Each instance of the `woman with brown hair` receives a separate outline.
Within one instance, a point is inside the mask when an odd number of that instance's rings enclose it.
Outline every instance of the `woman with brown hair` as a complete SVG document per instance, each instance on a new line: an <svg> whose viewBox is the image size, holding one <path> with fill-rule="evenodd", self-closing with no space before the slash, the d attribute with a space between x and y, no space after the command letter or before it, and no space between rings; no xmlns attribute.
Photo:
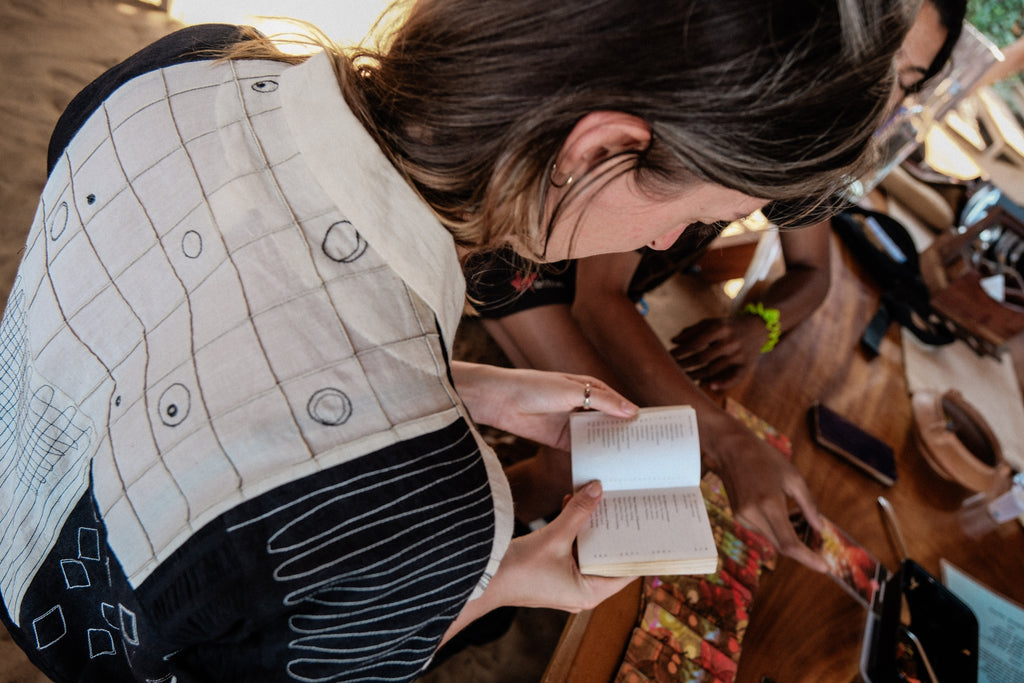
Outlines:
<svg viewBox="0 0 1024 683"><path fill-rule="evenodd" d="M810 197L811 208L862 168L895 81L892 58L906 27L909 10L901 0L725 0L718 2L423 0L412 5L378 50L325 50L309 58L288 57L252 31L224 26L193 27L167 37L103 75L72 102L50 141L50 172L3 320L0 471L0 586L4 622L35 663L56 681L318 681L414 679L443 641L478 615L504 604L586 609L623 586L623 580L579 575L571 542L601 495L596 481L576 494L556 521L541 531L511 541L511 499L500 466L474 427L474 420L564 449L568 413L583 406L628 418L636 408L595 378L451 363L452 342L464 299L459 255L509 244L528 257L551 260L671 243L688 225L744 215L768 201Z"/></svg>
<svg viewBox="0 0 1024 683"><path fill-rule="evenodd" d="M787 523L790 492L804 489L799 473L775 448L760 439L704 392L721 392L738 383L756 367L759 358L816 311L828 294L830 279L830 222L828 218L817 224L778 232L785 272L761 289L757 302L744 302L733 315L707 318L678 332L667 350L638 308L640 298L671 277L692 267L711 246L721 226L692 226L670 248L658 251L646 248L536 267L518 264L507 250L480 254L467 262L467 284L473 303L485 326L515 366L589 374L607 380L641 405L693 405L697 411L702 438L703 463L722 477L736 513L785 553L819 570L822 559L805 548ZM894 60L897 82L894 99L916 92L944 67L960 35L967 0L924 0ZM541 449L536 457L520 461L507 470L520 518L528 522L556 511L570 480L568 454Z"/></svg>

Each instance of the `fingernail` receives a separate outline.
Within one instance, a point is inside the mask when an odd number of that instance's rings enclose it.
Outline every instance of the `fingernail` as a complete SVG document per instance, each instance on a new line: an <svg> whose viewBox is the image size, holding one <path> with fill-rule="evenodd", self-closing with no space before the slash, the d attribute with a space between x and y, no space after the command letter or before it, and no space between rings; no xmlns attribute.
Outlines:
<svg viewBox="0 0 1024 683"><path fill-rule="evenodd" d="M600 481L595 480L590 482L584 486L583 491L585 494L592 498L596 498L601 495L602 489Z"/></svg>
<svg viewBox="0 0 1024 683"><path fill-rule="evenodd" d="M638 406L626 401L620 402L620 409L624 412L631 415L638 412Z"/></svg>

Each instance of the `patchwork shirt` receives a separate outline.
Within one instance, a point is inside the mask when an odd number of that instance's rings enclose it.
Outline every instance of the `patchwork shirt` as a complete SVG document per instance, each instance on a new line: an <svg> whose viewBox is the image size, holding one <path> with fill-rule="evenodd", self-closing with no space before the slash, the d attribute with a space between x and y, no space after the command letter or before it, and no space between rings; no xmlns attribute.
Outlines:
<svg viewBox="0 0 1024 683"><path fill-rule="evenodd" d="M326 53L295 66L269 61L195 61L149 70L117 89L93 112L54 159L0 330L0 591L10 619L43 660L79 626L110 646L103 654L134 656L133 610L166 606L168 619L200 596L166 597L203 581L265 581L280 586L283 604L313 603L307 618L289 611L281 632L298 654L282 667L282 679L303 680L344 658L344 671L380 671L381 662L407 658L401 676L422 668L450 620L495 571L512 535L512 501L498 461L480 437L452 385L448 365L465 291L451 236L393 167L345 104ZM94 626L72 623L72 603L96 584L103 561L117 565L142 605L118 605L96 593L96 613L132 613ZM221 540L243 530L259 530L246 546L260 555L237 560L267 565L264 579L236 577ZM67 593L32 600L32 583L49 563L63 576ZM220 551L218 577L181 576L181 567ZM97 527L68 528L72 509L92 497ZM152 638L167 654L195 643L172 629ZM324 599L354 582L367 604ZM402 634L380 634L381 624L403 623L400 614L416 614ZM362 655L337 647L342 636L357 639ZM444 615L421 634L417 625L428 612ZM79 550L62 550L59 539L75 537Z"/></svg>

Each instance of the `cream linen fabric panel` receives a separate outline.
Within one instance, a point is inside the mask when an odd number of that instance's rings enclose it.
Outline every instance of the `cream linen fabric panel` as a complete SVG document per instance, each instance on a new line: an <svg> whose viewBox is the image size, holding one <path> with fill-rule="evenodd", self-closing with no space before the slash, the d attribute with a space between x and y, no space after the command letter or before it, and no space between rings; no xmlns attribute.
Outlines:
<svg viewBox="0 0 1024 683"><path fill-rule="evenodd" d="M0 579L4 599L16 615L25 582L34 574L65 514L86 489L91 464L95 474L95 492L113 548L134 586L202 525L239 502L283 483L449 424L465 411L447 378L441 344L452 345L464 288L449 236L385 160L342 104L341 125L316 142L319 131L306 131L298 148L282 110L283 70L315 90L325 88L323 65L311 60L298 68L270 62L190 63L146 74L111 96L75 137L44 190L5 322L4 390L28 396L4 449L36 449L31 468L3 473L3 495L22 502L5 512L0 552L15 570ZM511 498L496 458L479 436L495 497L498 539L488 574L494 571L512 533ZM336 163L337 175L322 184L301 154L311 143ZM435 316L445 333L439 340Z"/></svg>

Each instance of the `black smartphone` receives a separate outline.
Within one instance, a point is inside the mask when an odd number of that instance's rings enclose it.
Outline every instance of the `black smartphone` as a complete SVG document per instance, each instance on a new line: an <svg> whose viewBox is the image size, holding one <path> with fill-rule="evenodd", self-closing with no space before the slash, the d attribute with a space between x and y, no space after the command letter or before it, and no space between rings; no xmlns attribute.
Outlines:
<svg viewBox="0 0 1024 683"><path fill-rule="evenodd" d="M812 432L817 443L861 470L884 485L891 486L897 479L894 453L891 447L880 439L869 433L821 403L815 401L809 412Z"/></svg>
<svg viewBox="0 0 1024 683"><path fill-rule="evenodd" d="M966 683L976 683L978 670L979 628L977 618L972 609L931 574L913 560L907 559L902 562L902 587L907 603L910 620L906 628L918 638L917 646L923 650L922 656L931 660L929 664L938 675L931 678Z"/></svg>
<svg viewBox="0 0 1024 683"><path fill-rule="evenodd" d="M954 681L958 683L976 683L978 670L979 626L974 611L913 560L906 559L892 577L881 584L869 609L860 664L861 676L866 683L890 683Z"/></svg>

